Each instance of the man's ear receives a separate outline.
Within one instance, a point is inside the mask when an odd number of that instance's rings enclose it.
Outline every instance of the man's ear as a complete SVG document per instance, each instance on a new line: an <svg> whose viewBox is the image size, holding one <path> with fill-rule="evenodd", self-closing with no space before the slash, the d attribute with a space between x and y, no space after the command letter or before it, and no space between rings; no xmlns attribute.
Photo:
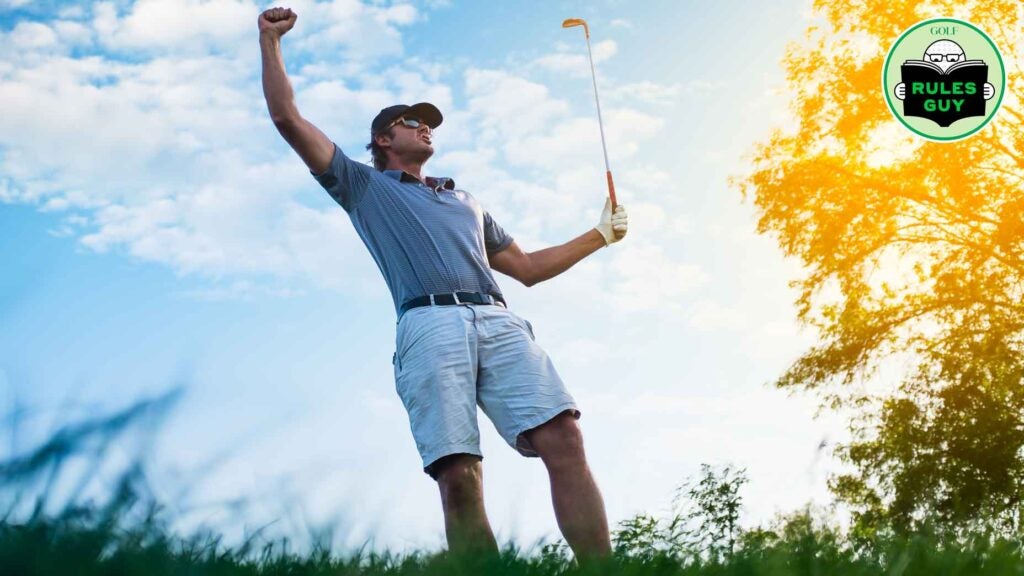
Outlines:
<svg viewBox="0 0 1024 576"><path fill-rule="evenodd" d="M374 136L374 140L377 145L383 148L387 148L390 147L391 137L386 134L378 134Z"/></svg>

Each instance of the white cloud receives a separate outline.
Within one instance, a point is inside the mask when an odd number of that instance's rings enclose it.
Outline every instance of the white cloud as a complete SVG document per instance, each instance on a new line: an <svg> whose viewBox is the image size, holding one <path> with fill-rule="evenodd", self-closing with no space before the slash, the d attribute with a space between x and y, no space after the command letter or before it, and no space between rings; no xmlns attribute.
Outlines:
<svg viewBox="0 0 1024 576"><path fill-rule="evenodd" d="M296 92L296 102L304 116L308 118L330 137L336 140L349 138L357 134L368 139L370 119L374 117L382 106L381 102L391 102L395 100L393 92L384 88L378 89L355 89L338 80L326 80L306 86ZM345 151L353 158L369 158L368 153L361 149Z"/></svg>
<svg viewBox="0 0 1024 576"><path fill-rule="evenodd" d="M703 300L695 303L689 310L689 325L693 328L704 331L735 330L744 326L745 322L745 317L742 311L734 306L725 306L712 300Z"/></svg>
<svg viewBox="0 0 1024 576"><path fill-rule="evenodd" d="M545 347L549 348L551 356L559 358L561 365L589 366L608 357L611 351L611 346L608 341L592 338L580 338L567 341L553 340L549 345L545 343Z"/></svg>
<svg viewBox="0 0 1024 576"><path fill-rule="evenodd" d="M568 116L570 109L567 102L550 96L548 88L543 85L501 70L483 70L471 68L465 72L465 87L468 98L468 111L479 118L480 140L485 142L520 136L544 130L555 120ZM514 122L507 119L514 118Z"/></svg>
<svg viewBox="0 0 1024 576"><path fill-rule="evenodd" d="M93 27L96 31L98 36L103 37L109 37L118 29L118 18L117 9L113 2L96 2L92 8L93 16L92 23Z"/></svg>
<svg viewBox="0 0 1024 576"><path fill-rule="evenodd" d="M263 7L250 0L138 0L122 12L114 2L98 2L92 6L92 27L103 48L122 54L218 54L255 56L257 47L257 19ZM357 0L338 0L324 1L296 0L289 5L299 15L295 26L283 39L286 54L308 54L315 59L328 58L337 71L341 65L353 73L373 64L378 57L402 54L402 39L398 28L416 22L420 16L415 7L408 4L385 6L365 5Z"/></svg>
<svg viewBox="0 0 1024 576"><path fill-rule="evenodd" d="M69 46L82 46L91 44L93 37L93 32L91 28L81 23L69 20L60 20L55 23L54 27L61 42Z"/></svg>
<svg viewBox="0 0 1024 576"><path fill-rule="evenodd" d="M195 178L196 149L214 142L237 141L245 147L263 114L259 102L243 93L244 74L228 61L215 58L148 61L137 65L120 64L96 56L75 60L55 56L33 66L21 67L0 83L0 99L9 113L0 118L0 146L5 146L4 171L23 182L47 181L59 189L79 189L89 191L93 200L138 197L140 190L176 186ZM232 148L220 148L227 154Z"/></svg>
<svg viewBox="0 0 1024 576"><path fill-rule="evenodd" d="M681 88L679 84L664 85L649 81L638 82L612 86L607 92L609 101L636 101L654 104L667 104L675 102L681 93Z"/></svg>
<svg viewBox="0 0 1024 576"><path fill-rule="evenodd" d="M649 232L654 233L660 232L668 220L668 216L665 210L660 205L648 202L638 202L631 203L627 208L630 223Z"/></svg>
<svg viewBox="0 0 1024 576"><path fill-rule="evenodd" d="M630 108L611 108L604 113L604 118L609 157L612 162L633 156L637 151L641 142L650 138L659 132L664 123L661 118Z"/></svg>
<svg viewBox="0 0 1024 576"><path fill-rule="evenodd" d="M248 1L230 0L138 0L124 17L118 17L114 5L107 3L97 5L94 10L100 41L109 48L120 50L173 50L178 53L203 53L230 48L248 36L253 41L258 11L254 3Z"/></svg>
<svg viewBox="0 0 1024 576"><path fill-rule="evenodd" d="M412 24L420 18L415 6L400 4L384 7L363 4L357 0L334 0L330 2L295 2L292 7L298 15L296 27L290 34L300 32L299 37L294 39L297 49L316 55L330 54L342 49L352 60L363 61L364 66L383 56L397 56L403 53L402 37L398 27Z"/></svg>
<svg viewBox="0 0 1024 576"><path fill-rule="evenodd" d="M504 146L507 158L510 163L517 166L533 166L554 170L561 166L577 164L588 159L598 159L601 153L599 127L596 119L582 118L571 118L553 124L549 130L541 131L525 137L521 140L507 141Z"/></svg>
<svg viewBox="0 0 1024 576"><path fill-rule="evenodd" d="M59 10L58 15L60 18L67 19L85 18L86 12L83 6L79 5L71 5L63 7Z"/></svg>
<svg viewBox="0 0 1024 576"><path fill-rule="evenodd" d="M628 311L662 309L668 312L682 310L685 304L684 296L708 281L708 276L698 266L677 262L659 245L633 238L633 242L623 242L611 262L609 273L612 279L610 294L616 310Z"/></svg>
<svg viewBox="0 0 1024 576"><path fill-rule="evenodd" d="M12 48L16 50L32 50L54 45L57 41L57 36L53 29L44 24L36 22L19 22L6 38L6 41L12 44Z"/></svg>
<svg viewBox="0 0 1024 576"><path fill-rule="evenodd" d="M0 202L7 203L13 203L19 200L22 196L21 192L12 188L7 180L0 180Z"/></svg>
<svg viewBox="0 0 1024 576"><path fill-rule="evenodd" d="M579 77L591 75L589 56L585 52L569 52L567 47L566 50L560 50L554 53L545 55L534 60L533 64L540 68L555 72L564 73ZM595 65L608 60L617 53L617 44L612 40L605 40L592 45L593 59Z"/></svg>
<svg viewBox="0 0 1024 576"><path fill-rule="evenodd" d="M546 87L503 71L470 69L466 75L466 90L469 96L469 112L477 117L478 140L481 144L498 146L503 150L508 161L517 166L551 169L581 162L586 158L599 162L601 158L600 135L596 116L570 117L568 102L552 97ZM625 158L635 153L639 141L651 137L660 129L662 122L657 118L634 109L614 108L604 111L610 158ZM492 122L499 110L502 117L515 118L514 122Z"/></svg>
<svg viewBox="0 0 1024 576"><path fill-rule="evenodd" d="M163 263L182 272L216 276L270 275L280 279L301 278L301 282L336 288L346 284L342 270L353 269L350 262L360 255L361 249L343 212L331 206L326 209L311 209L279 195L287 180L294 184L297 171L289 169L293 163L289 162L247 167L221 181L214 179L195 190L142 201L113 204L96 211L94 222L97 230L82 237L82 244L99 251L125 245L136 258Z"/></svg>

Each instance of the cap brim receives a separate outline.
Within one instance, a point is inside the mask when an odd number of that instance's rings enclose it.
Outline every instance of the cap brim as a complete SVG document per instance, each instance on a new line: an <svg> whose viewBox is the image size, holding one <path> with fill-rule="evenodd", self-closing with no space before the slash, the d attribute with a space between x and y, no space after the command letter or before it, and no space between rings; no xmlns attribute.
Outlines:
<svg viewBox="0 0 1024 576"><path fill-rule="evenodd" d="M403 114L411 115L423 120L433 129L438 127L443 122L443 116L437 107L432 104L426 102L422 102L410 106Z"/></svg>

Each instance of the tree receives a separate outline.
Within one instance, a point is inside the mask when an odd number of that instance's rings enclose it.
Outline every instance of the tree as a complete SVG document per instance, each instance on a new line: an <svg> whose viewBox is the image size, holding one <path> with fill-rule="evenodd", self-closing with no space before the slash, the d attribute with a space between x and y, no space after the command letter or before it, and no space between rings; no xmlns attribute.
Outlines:
<svg viewBox="0 0 1024 576"><path fill-rule="evenodd" d="M739 489L749 481L745 469L737 470L730 465L725 465L717 473L709 464L702 464L700 480L689 486L685 494L694 507L686 518L696 525L695 538L700 550L705 552L712 558L719 559L733 554L739 530L738 521L743 499L739 496Z"/></svg>
<svg viewBox="0 0 1024 576"><path fill-rule="evenodd" d="M659 519L642 513L621 522L614 535L616 554L647 560L664 555L678 561L698 557L720 561L733 554L741 530L738 523L742 500L738 490L749 481L745 469L736 469L728 464L717 469L708 464L701 464L700 479L687 478L677 488L673 500L671 518Z"/></svg>
<svg viewBox="0 0 1024 576"><path fill-rule="evenodd" d="M832 477L831 491L854 510L854 530L866 536L881 530L904 532L933 521L953 532L967 528L1018 530L1024 472L1024 237L1024 124L1019 97L1023 92L1024 9L1018 0L981 1L937 0L914 8L880 0L815 0L817 20L802 42L790 46L783 60L796 121L792 130L776 132L756 149L751 173L739 181L744 196L755 201L759 233L774 235L785 254L801 260L806 272L796 281L798 320L816 331L820 339L775 382L779 388L815 394L824 408L849 414L853 439L836 450L840 458L853 466L854 472ZM988 32L1002 52L1007 72L1006 96L996 118L971 138L952 143L927 142L902 129L887 109L879 82L886 51L904 29L926 17L962 17Z"/></svg>

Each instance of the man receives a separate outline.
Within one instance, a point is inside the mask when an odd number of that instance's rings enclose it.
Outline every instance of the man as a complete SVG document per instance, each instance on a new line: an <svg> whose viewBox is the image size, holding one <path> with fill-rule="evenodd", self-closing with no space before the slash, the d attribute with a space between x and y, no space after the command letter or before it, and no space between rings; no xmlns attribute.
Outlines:
<svg viewBox="0 0 1024 576"><path fill-rule="evenodd" d="M484 508L476 405L482 408L508 444L525 456L540 457L549 472L554 508L560 530L580 561L608 556L611 549L604 503L587 463L577 419L582 415L542 349L535 343L531 324L508 310L490 269L502 272L529 286L560 274L586 256L621 239L627 232L627 215L622 205L613 212L607 200L599 226L562 245L526 254L467 192L456 189L452 179L424 177L421 169L433 153L431 134L443 122L441 112L430 103L384 107L371 124L373 168L350 160L331 140L299 114L285 70L280 38L293 27L298 16L289 9L274 8L261 13L259 20L264 92L274 125L326 190L344 208L382 273L393 297L398 317L394 363L396 388L409 415L410 426L426 471L439 484L449 551L498 551Z"/></svg>

